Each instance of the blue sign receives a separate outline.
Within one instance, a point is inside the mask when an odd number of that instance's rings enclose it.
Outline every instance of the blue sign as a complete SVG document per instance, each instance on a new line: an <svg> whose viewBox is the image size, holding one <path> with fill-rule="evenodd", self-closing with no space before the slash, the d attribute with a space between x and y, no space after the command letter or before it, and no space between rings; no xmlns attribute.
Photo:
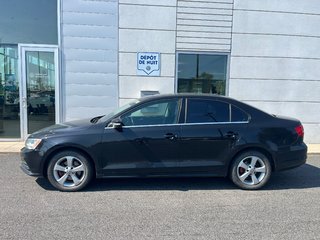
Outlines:
<svg viewBox="0 0 320 240"><path fill-rule="evenodd" d="M152 76L160 76L160 53L144 52L140 52L138 53L137 54L137 75Z"/></svg>

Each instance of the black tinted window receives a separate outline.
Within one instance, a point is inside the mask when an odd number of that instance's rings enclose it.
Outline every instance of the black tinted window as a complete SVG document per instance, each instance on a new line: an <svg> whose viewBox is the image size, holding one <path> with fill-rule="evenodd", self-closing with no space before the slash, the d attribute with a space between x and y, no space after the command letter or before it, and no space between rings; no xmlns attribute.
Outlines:
<svg viewBox="0 0 320 240"><path fill-rule="evenodd" d="M189 99L187 103L187 123L191 123L212 122L228 122L230 121L229 112L229 104L223 102L217 101L206 100L194 99Z"/></svg>
<svg viewBox="0 0 320 240"><path fill-rule="evenodd" d="M234 106L232 106L231 119L232 122L235 122L248 121L248 114L247 114L238 108Z"/></svg>
<svg viewBox="0 0 320 240"><path fill-rule="evenodd" d="M177 123L178 119L179 105L179 99L171 99L164 101L158 101L144 104L136 109L126 114L121 117L122 123L126 126L152 125L165 124L173 124Z"/></svg>

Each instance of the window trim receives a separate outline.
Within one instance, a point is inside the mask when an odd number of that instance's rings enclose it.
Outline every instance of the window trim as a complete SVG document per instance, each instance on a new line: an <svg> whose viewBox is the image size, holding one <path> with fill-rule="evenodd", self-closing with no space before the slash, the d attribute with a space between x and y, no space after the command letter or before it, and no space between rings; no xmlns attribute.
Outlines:
<svg viewBox="0 0 320 240"><path fill-rule="evenodd" d="M222 55L227 56L227 63L226 76L225 95L221 95L224 96L230 96L229 93L230 72L231 53L229 52L216 52L198 51L176 51L175 77L174 86L174 93L178 93L178 68L179 58L179 54L194 54L213 55Z"/></svg>
<svg viewBox="0 0 320 240"><path fill-rule="evenodd" d="M128 126L124 126L121 128L134 128L151 127L157 127L174 126L184 126L201 125L221 125L238 124L247 124L250 122L248 121L244 122L209 122L191 123L184 123L170 124L166 124L148 125L144 125ZM105 127L105 129L113 129L113 127Z"/></svg>

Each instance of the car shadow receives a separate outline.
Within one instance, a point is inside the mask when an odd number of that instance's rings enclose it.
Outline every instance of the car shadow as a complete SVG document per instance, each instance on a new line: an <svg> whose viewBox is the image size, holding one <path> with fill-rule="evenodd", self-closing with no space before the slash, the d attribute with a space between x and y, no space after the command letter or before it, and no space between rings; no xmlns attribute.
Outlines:
<svg viewBox="0 0 320 240"><path fill-rule="evenodd" d="M222 190L239 189L227 178L199 177L185 177L181 178L116 178L96 179L86 188L82 192L109 191L132 191L136 190L151 191L176 190L180 191L197 190ZM273 173L269 182L262 190L304 189L320 187L320 168L314 166L309 164L306 164L301 167L286 171ZM47 190L55 190L45 178L39 178L35 180L41 187Z"/></svg>

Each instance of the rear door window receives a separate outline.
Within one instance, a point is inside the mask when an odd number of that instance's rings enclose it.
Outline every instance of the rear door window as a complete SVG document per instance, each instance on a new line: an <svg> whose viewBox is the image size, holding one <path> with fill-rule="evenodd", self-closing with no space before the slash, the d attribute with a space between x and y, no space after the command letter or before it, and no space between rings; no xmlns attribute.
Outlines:
<svg viewBox="0 0 320 240"><path fill-rule="evenodd" d="M202 99L188 99L187 104L187 111L186 122L189 123L194 123L215 122L230 122L230 115L229 104L224 102Z"/></svg>
<svg viewBox="0 0 320 240"><path fill-rule="evenodd" d="M237 107L233 106L232 105L231 116L231 121L234 122L245 122L249 120L249 118L248 114L243 111Z"/></svg>

